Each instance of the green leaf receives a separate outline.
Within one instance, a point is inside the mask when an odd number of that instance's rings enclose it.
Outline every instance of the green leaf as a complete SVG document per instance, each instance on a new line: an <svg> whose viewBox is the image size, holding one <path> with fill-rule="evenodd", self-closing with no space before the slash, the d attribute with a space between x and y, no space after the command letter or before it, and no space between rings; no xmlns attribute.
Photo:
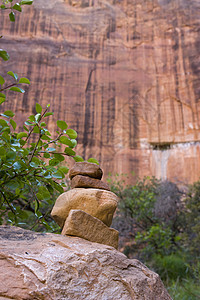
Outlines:
<svg viewBox="0 0 200 300"><path fill-rule="evenodd" d="M3 85L5 82L4 78L0 75L0 85ZM3 97L2 95L1 97Z"/></svg>
<svg viewBox="0 0 200 300"><path fill-rule="evenodd" d="M7 161L12 161L16 159L16 152L14 151L9 151L8 153L7 151L6 157Z"/></svg>
<svg viewBox="0 0 200 300"><path fill-rule="evenodd" d="M68 129L67 131L66 129L66 134L72 139L76 139L77 137L77 132L76 131L72 129Z"/></svg>
<svg viewBox="0 0 200 300"><path fill-rule="evenodd" d="M40 186L38 190L38 193L36 195L39 200L46 200L50 199L50 195L51 196L47 188L43 186Z"/></svg>
<svg viewBox="0 0 200 300"><path fill-rule="evenodd" d="M24 130L27 130L25 131L29 132L29 130L24 124L23 126Z"/></svg>
<svg viewBox="0 0 200 300"><path fill-rule="evenodd" d="M64 191L63 187L58 183L54 182L53 181L54 188L61 193L65 192Z"/></svg>
<svg viewBox="0 0 200 300"><path fill-rule="evenodd" d="M49 161L49 165L51 166L55 166L59 164L60 162L60 161L54 158L50 160Z"/></svg>
<svg viewBox="0 0 200 300"><path fill-rule="evenodd" d="M36 109L36 112L39 114L41 114L42 110L42 108L40 104L36 103L36 107L35 105Z"/></svg>
<svg viewBox="0 0 200 300"><path fill-rule="evenodd" d="M25 121L25 124L28 126L33 126L34 124L34 123L27 121Z"/></svg>
<svg viewBox="0 0 200 300"><path fill-rule="evenodd" d="M59 170L53 174L53 177L59 179L63 179L65 176L63 172Z"/></svg>
<svg viewBox="0 0 200 300"><path fill-rule="evenodd" d="M38 168L39 164L35 162L32 161L30 164L30 166L34 168Z"/></svg>
<svg viewBox="0 0 200 300"><path fill-rule="evenodd" d="M0 57L5 61L9 60L9 54L5 51L6 50L0 49ZM0 75L0 77L1 77L1 76Z"/></svg>
<svg viewBox="0 0 200 300"><path fill-rule="evenodd" d="M2 98L6 98L5 94L4 94L0 92L0 97ZM0 82L0 84L1 84L1 83Z"/></svg>
<svg viewBox="0 0 200 300"><path fill-rule="evenodd" d="M80 162L85 160L80 156L78 155L76 156L74 156L73 158L76 162Z"/></svg>
<svg viewBox="0 0 200 300"><path fill-rule="evenodd" d="M25 132L21 132L17 134L17 139L21 139L23 137L27 137L27 133Z"/></svg>
<svg viewBox="0 0 200 300"><path fill-rule="evenodd" d="M55 158L56 159L60 161L61 162L65 160L64 156L58 153L54 153L56 154L53 154Z"/></svg>
<svg viewBox="0 0 200 300"><path fill-rule="evenodd" d="M61 136L59 140L60 143L67 145L72 148L73 148L73 144L70 139L69 139L65 136Z"/></svg>
<svg viewBox="0 0 200 300"><path fill-rule="evenodd" d="M35 121L38 123L41 119L41 114L39 113L35 115Z"/></svg>
<svg viewBox="0 0 200 300"><path fill-rule="evenodd" d="M32 161L38 164L39 166L41 162L39 158L35 157L33 157Z"/></svg>
<svg viewBox="0 0 200 300"><path fill-rule="evenodd" d="M10 71L6 73L11 76L17 81L18 77L18 75L17 74L12 72L13 71Z"/></svg>
<svg viewBox="0 0 200 300"><path fill-rule="evenodd" d="M43 127L47 126L45 122L41 122L40 126Z"/></svg>
<svg viewBox="0 0 200 300"><path fill-rule="evenodd" d="M31 84L30 83L30 82L28 78L22 77L21 79L20 77L19 83Z"/></svg>
<svg viewBox="0 0 200 300"><path fill-rule="evenodd" d="M17 181L13 180L8 181L10 182L5 183L6 187L11 188L9 189L15 190L20 187L20 185Z"/></svg>
<svg viewBox="0 0 200 300"><path fill-rule="evenodd" d="M28 119L28 121L33 122L35 122L35 116L34 115L30 115Z"/></svg>
<svg viewBox="0 0 200 300"><path fill-rule="evenodd" d="M44 117L46 117L54 114L52 113L54 112L48 112L44 114Z"/></svg>
<svg viewBox="0 0 200 300"><path fill-rule="evenodd" d="M18 92L23 93L25 92L22 88L16 87L11 87L9 90Z"/></svg>
<svg viewBox="0 0 200 300"><path fill-rule="evenodd" d="M62 130L68 129L67 128L68 126L65 121L58 120L57 122L57 126Z"/></svg>
<svg viewBox="0 0 200 300"><path fill-rule="evenodd" d="M35 210L35 215L38 210L39 206L39 205L38 201L35 200L34 202Z"/></svg>
<svg viewBox="0 0 200 300"><path fill-rule="evenodd" d="M15 121L11 119L10 118L10 123L14 130L15 130L17 125Z"/></svg>
<svg viewBox="0 0 200 300"><path fill-rule="evenodd" d="M4 103L6 99L1 97L0 98L0 104Z"/></svg>
<svg viewBox="0 0 200 300"><path fill-rule="evenodd" d="M15 22L15 16L14 12L11 12L9 15L10 20L11 22Z"/></svg>
<svg viewBox="0 0 200 300"><path fill-rule="evenodd" d="M0 104L3 104L1 103L5 102L6 99L1 97L0 98Z"/></svg>
<svg viewBox="0 0 200 300"><path fill-rule="evenodd" d="M1 5L0 7L1 9L5 9L7 7L5 5Z"/></svg>
<svg viewBox="0 0 200 300"><path fill-rule="evenodd" d="M67 155L72 156L76 154L75 151L74 152L71 148L67 147L66 147L64 151Z"/></svg>
<svg viewBox="0 0 200 300"><path fill-rule="evenodd" d="M98 166L99 164L99 162L94 158L90 158L86 161L97 164Z"/></svg>
<svg viewBox="0 0 200 300"><path fill-rule="evenodd" d="M40 133L40 130L38 126L34 126L33 133Z"/></svg>
<svg viewBox="0 0 200 300"><path fill-rule="evenodd" d="M51 140L50 137L49 137L46 135L42 135L41 138L43 140L50 141Z"/></svg>
<svg viewBox="0 0 200 300"><path fill-rule="evenodd" d="M8 127L8 125L7 121L6 121L2 119L0 119L0 126L3 127Z"/></svg>
<svg viewBox="0 0 200 300"><path fill-rule="evenodd" d="M44 153L43 157L44 156L46 158L50 158L51 157L49 153Z"/></svg>
<svg viewBox="0 0 200 300"><path fill-rule="evenodd" d="M1 147L0 148L0 157L2 157L6 155L6 150L3 146Z"/></svg>
<svg viewBox="0 0 200 300"><path fill-rule="evenodd" d="M12 111L8 110L9 111L6 111L3 113L5 116L12 117L14 116L14 113Z"/></svg>
<svg viewBox="0 0 200 300"><path fill-rule="evenodd" d="M19 3L16 3L12 8L20 12L22 11L21 6L20 7Z"/></svg>
<svg viewBox="0 0 200 300"><path fill-rule="evenodd" d="M67 174L69 170L70 169L64 166L60 166L62 167L59 167L60 172L61 171L65 174Z"/></svg>
<svg viewBox="0 0 200 300"><path fill-rule="evenodd" d="M22 2L21 0L19 4L22 5L31 5L33 2L33 0L22 0Z"/></svg>
<svg viewBox="0 0 200 300"><path fill-rule="evenodd" d="M44 178L48 179L52 178L52 176L50 172L47 171L43 174Z"/></svg>
<svg viewBox="0 0 200 300"><path fill-rule="evenodd" d="M51 152L56 151L56 149L52 147L49 147L45 150Z"/></svg>

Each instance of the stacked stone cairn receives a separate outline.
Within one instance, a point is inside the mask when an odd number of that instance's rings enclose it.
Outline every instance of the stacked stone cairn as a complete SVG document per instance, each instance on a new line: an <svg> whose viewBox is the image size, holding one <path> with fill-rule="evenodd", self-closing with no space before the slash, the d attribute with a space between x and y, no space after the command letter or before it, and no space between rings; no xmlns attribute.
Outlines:
<svg viewBox="0 0 200 300"><path fill-rule="evenodd" d="M118 197L110 191L108 185L101 180L103 173L100 167L94 163L84 162L77 162L71 169L69 173L69 177L71 181L71 187L72 189L60 195L56 201L51 214L54 219L62 229L62 235L76 236L77 237L83 238L92 242L96 242L118 248L118 231L110 227L112 222L113 215L116 209L118 201Z"/></svg>

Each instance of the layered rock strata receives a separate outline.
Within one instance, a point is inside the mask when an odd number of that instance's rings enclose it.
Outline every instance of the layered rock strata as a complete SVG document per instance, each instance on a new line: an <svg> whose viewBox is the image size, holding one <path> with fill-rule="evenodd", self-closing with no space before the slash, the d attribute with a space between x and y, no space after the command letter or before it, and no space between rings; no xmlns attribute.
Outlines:
<svg viewBox="0 0 200 300"><path fill-rule="evenodd" d="M120 300L136 300L140 299L157 300L171 300L158 275L150 270L137 260L130 260L123 254L117 251L112 247L90 242L80 238L47 233L37 233L12 226L0 226L0 299L27 300L34 300L38 299L49 300L95 300L111 299Z"/></svg>
<svg viewBox="0 0 200 300"><path fill-rule="evenodd" d="M25 7L22 14L16 14L16 23L10 23L7 10L1 11L0 26L2 35L1 48L5 48L10 54L11 60L1 64L1 72L5 74L9 69L23 76L27 76L32 82L24 95L17 95L10 91L9 101L2 106L1 111L11 109L15 111L17 121L21 122L34 112L35 102L39 102L44 108L49 102L54 113L48 124L50 130L56 131L56 120L63 119L79 133L78 153L86 159L92 156L96 157L104 168L104 172L130 174L134 172L136 176L155 175L164 179L179 180L191 183L199 178L200 164L200 89L199 85L200 69L199 53L200 35L199 0L122 0L118 1L110 0L75 0L71 1L55 0L36 0L32 7Z"/></svg>
<svg viewBox="0 0 200 300"><path fill-rule="evenodd" d="M112 222L113 215L117 207L118 199L115 194L108 190L107 184L100 180L103 174L102 170L96 164L85 162L77 162L71 169L68 176L71 178L72 186L74 188L60 195L56 201L51 213L51 214L54 219L62 229L62 235L69 235L81 237L91 241L100 243L112 246L116 248L118 247L118 231L109 228Z"/></svg>

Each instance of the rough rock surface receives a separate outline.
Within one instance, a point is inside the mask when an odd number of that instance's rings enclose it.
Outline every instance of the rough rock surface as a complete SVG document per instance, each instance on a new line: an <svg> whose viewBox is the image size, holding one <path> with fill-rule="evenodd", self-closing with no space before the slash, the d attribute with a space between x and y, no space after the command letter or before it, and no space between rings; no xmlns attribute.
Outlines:
<svg viewBox="0 0 200 300"><path fill-rule="evenodd" d="M69 214L65 222L62 232L63 235L67 235L79 237L83 238L92 242L96 242L102 244L103 244L114 247L114 248L118 249L118 244L119 232L116 230L105 225L103 222L96 218L88 214L81 210L70 210Z"/></svg>
<svg viewBox="0 0 200 300"><path fill-rule="evenodd" d="M112 222L112 218L117 206L118 201L118 197L113 193L109 191L97 189L89 188L88 189L82 188L75 188L64 193L59 196L56 201L51 213L52 216L60 227L63 227L65 221L71 209L79 209L84 211L92 216L97 218L108 226L110 226Z"/></svg>
<svg viewBox="0 0 200 300"><path fill-rule="evenodd" d="M32 114L36 101L44 106L50 102L54 114L48 126L56 131L55 124L57 119L63 119L79 133L79 152L85 159L94 155L100 162L106 172L131 174L133 170L137 176L154 175L159 177L191 182L198 179L200 168L200 88L199 84L200 70L199 50L200 40L200 20L199 16L200 0L115 0L47 0L37 0L32 7L25 7L23 14L17 14L16 23L10 23L7 10L1 11L0 28L4 37L1 41L1 47L7 49L11 57L9 61L1 65L1 73L12 70L20 75L27 75L31 81L31 86L23 96L9 95L13 100L4 104L1 110L12 109L16 112L16 118L21 122L25 119L25 115Z"/></svg>
<svg viewBox="0 0 200 300"><path fill-rule="evenodd" d="M92 300L144 300L171 300L158 275L150 270L137 260L131 260L126 258L126 256L111 247L94 243L75 237L70 237L52 234L36 233L15 227L0 226L0 299L4 299L27 300L31 299L56 300L79 300L83 299Z"/></svg>
<svg viewBox="0 0 200 300"><path fill-rule="evenodd" d="M92 178L99 179L99 180L102 178L103 172L101 168L96 164L95 163L83 162L76 162L72 168L70 170L69 174L69 178L72 179L77 175L88 176Z"/></svg>
<svg viewBox="0 0 200 300"><path fill-rule="evenodd" d="M88 177L88 176L77 175L73 177L71 181L71 188L94 188L106 190L110 191L108 184L98 179Z"/></svg>

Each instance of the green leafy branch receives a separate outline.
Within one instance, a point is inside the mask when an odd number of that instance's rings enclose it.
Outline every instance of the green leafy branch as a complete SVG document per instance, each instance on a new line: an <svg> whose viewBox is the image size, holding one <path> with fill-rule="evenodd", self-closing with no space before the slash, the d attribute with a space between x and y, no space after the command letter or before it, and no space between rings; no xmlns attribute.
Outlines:
<svg viewBox="0 0 200 300"><path fill-rule="evenodd" d="M1 93L7 90L13 91L21 93L23 93L26 91L17 85L26 84L30 84L30 80L24 77L18 78L18 75L15 73L11 71L10 71L6 73L13 78L14 78L15 82L12 83L8 85L4 86L5 84L5 79L0 74L0 87L1 85L0 92L0 104L1 104L6 100L6 96L5 93Z"/></svg>
<svg viewBox="0 0 200 300"><path fill-rule="evenodd" d="M18 3L19 2L15 2L14 4L13 0L3 0L2 3L2 5L0 7L2 10L6 10L8 9L12 11L9 14L9 18L11 22L15 22L15 11L22 12L22 6L25 5L31 5L33 2L33 0L23 0Z"/></svg>

